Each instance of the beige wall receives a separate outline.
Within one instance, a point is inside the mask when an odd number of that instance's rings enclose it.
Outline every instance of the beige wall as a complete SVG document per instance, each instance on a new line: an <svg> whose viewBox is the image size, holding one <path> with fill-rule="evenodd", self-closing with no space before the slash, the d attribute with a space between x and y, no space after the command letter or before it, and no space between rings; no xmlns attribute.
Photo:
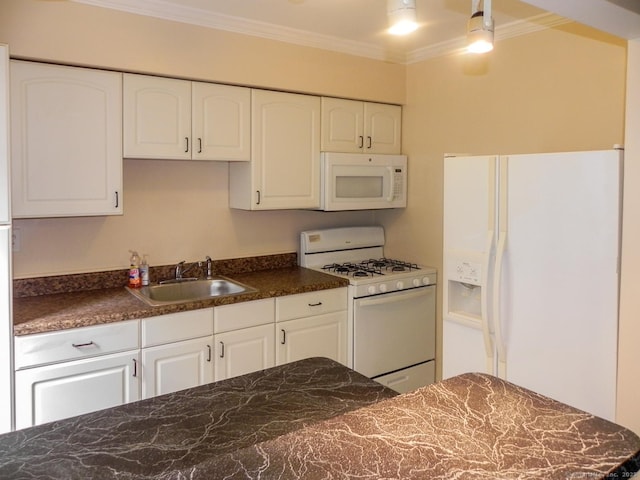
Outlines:
<svg viewBox="0 0 640 480"><path fill-rule="evenodd" d="M150 73L235 84L373 100L391 103L404 103L405 68L399 65L221 31L66 1L36 0L1 0L0 5L0 41L9 44L11 56L137 72Z"/></svg>
<svg viewBox="0 0 640 480"><path fill-rule="evenodd" d="M640 193L640 39L629 42L628 61L625 160L625 169L622 258L619 341L618 400L616 421L630 428L640 435L640 386L638 370L640 363L640 349L639 345L640 333L640 277L638 273L640 267Z"/></svg>

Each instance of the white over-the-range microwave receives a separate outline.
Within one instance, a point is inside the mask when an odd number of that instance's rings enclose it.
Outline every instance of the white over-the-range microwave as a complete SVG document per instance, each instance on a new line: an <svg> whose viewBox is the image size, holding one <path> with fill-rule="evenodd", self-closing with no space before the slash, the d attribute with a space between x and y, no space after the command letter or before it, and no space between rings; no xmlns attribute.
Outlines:
<svg viewBox="0 0 640 480"><path fill-rule="evenodd" d="M321 156L322 173L321 178L321 210L330 211L376 209L399 208L406 208L407 196L407 157L403 155L352 153L333 153L323 152Z"/></svg>

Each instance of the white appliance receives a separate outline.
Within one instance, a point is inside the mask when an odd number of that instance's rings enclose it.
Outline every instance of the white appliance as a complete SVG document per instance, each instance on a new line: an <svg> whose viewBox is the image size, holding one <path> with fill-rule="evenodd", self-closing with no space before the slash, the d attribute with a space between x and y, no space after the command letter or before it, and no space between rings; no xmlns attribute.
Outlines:
<svg viewBox="0 0 640 480"><path fill-rule="evenodd" d="M11 296L11 238L10 191L8 128L8 120L9 103L8 99L9 71L9 62L8 47L0 44L0 434L12 430L13 408L13 351L12 346L13 340L12 329Z"/></svg>
<svg viewBox="0 0 640 480"><path fill-rule="evenodd" d="M348 278L350 284L348 288L348 338L350 366L355 370L400 392L406 392L435 381L435 305L436 273L435 269L402 261L384 258L383 248L385 241L383 228L378 226L327 229L302 232L300 238L299 262L301 266Z"/></svg>
<svg viewBox="0 0 640 480"><path fill-rule="evenodd" d="M321 210L330 211L371 209L402 208L406 207L407 195L407 157L403 155L372 155L356 153L321 153L322 172L321 177Z"/></svg>
<svg viewBox="0 0 640 480"><path fill-rule="evenodd" d="M473 371L486 372L609 420L615 417L621 181L622 151L604 151L498 156L456 157L444 158L444 177L443 378Z"/></svg>

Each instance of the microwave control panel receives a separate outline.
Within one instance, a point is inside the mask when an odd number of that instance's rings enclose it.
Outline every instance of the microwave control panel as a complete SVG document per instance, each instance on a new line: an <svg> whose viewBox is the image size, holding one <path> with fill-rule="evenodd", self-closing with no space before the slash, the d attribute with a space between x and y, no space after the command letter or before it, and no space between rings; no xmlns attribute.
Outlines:
<svg viewBox="0 0 640 480"><path fill-rule="evenodd" d="M393 195L394 199L402 197L403 192L403 169L400 167L395 167L393 175Z"/></svg>

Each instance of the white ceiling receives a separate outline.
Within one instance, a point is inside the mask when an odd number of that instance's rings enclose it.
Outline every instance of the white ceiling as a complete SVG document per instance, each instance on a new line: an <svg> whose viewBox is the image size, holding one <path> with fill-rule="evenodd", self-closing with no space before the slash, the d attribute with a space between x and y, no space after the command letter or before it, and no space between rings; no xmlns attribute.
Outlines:
<svg viewBox="0 0 640 480"><path fill-rule="evenodd" d="M70 0L77 2L144 15L282 41L400 63L411 63L435 56L454 52L464 47L467 20L471 14L471 0L416 0L419 30L405 37L395 37L385 32L388 26L386 12L387 0ZM493 0L493 15L496 26L496 45L502 39L531 32L570 21L567 17L582 20L566 7L570 0ZM619 5L638 0L572 0L579 5L573 10L589 10L588 3L621 9ZM542 8L553 10L566 17L550 13ZM558 3L562 8L553 8Z"/></svg>

